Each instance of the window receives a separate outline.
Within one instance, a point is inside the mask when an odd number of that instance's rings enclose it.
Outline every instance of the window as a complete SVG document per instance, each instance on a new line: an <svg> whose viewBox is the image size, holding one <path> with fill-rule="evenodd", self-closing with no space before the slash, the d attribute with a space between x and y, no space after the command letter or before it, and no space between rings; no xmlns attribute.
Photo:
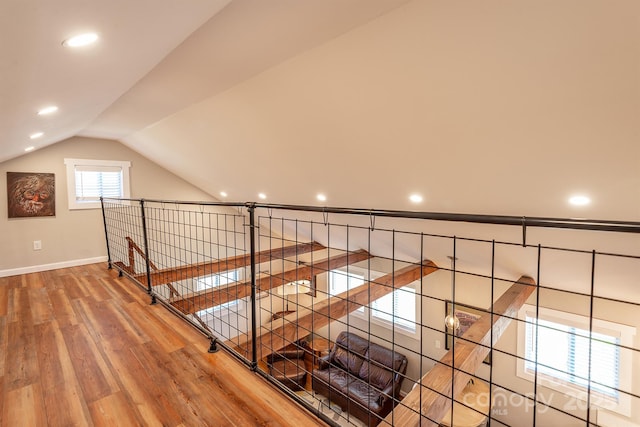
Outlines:
<svg viewBox="0 0 640 427"><path fill-rule="evenodd" d="M355 288L364 284L364 276L348 272L338 270L334 270L330 272L329 283L329 292L331 296L334 296L347 291L348 290Z"/></svg>
<svg viewBox="0 0 640 427"><path fill-rule="evenodd" d="M414 332L416 328L416 312L415 307L416 303L415 294L415 289L408 287L395 290L394 292L374 301L371 306L371 316L391 324L395 324Z"/></svg>
<svg viewBox="0 0 640 427"><path fill-rule="evenodd" d="M410 286L406 286L382 297L372 302L371 307L366 309L370 311L372 322L387 326L395 326L412 333L416 332L416 303L415 290ZM337 270L332 270L329 276L329 292L331 296L334 296L360 286L364 284L366 280L372 280L383 275L382 273L371 271L364 274L358 274ZM361 307L355 313L364 318L366 315L365 307ZM366 279L367 275L370 279Z"/></svg>
<svg viewBox="0 0 640 427"><path fill-rule="evenodd" d="M329 276L329 295L334 296L363 285L365 281L365 276L339 270L331 270ZM360 307L356 312L364 313L364 307Z"/></svg>
<svg viewBox="0 0 640 427"><path fill-rule="evenodd" d="M239 277L239 270L233 270L200 277L195 280L196 287L195 291L200 291L226 285L237 282ZM234 300L202 310L197 313L199 316L203 316L207 314L214 314L220 316L228 315L230 311L239 312L244 309L244 301L237 300Z"/></svg>
<svg viewBox="0 0 640 427"><path fill-rule="evenodd" d="M586 394L590 386L592 395L591 400L594 405L628 415L629 398L618 390L629 390L626 378L630 377L631 364L621 352L621 345L628 345L635 332L634 328L593 318L593 327L590 339L589 318L572 314L539 307L539 316L536 323L536 311L535 307L525 305L521 312L519 326L518 354L523 358L518 361L518 375L532 381L537 371L539 383L586 401ZM589 385L589 351L591 351L591 380ZM624 374L621 372L624 365ZM548 351L542 349L554 349Z"/></svg>
<svg viewBox="0 0 640 427"><path fill-rule="evenodd" d="M92 209L100 207L99 197L130 198L129 177L130 162L124 161L91 160L79 159L64 159L67 167L67 181L69 204L69 209Z"/></svg>

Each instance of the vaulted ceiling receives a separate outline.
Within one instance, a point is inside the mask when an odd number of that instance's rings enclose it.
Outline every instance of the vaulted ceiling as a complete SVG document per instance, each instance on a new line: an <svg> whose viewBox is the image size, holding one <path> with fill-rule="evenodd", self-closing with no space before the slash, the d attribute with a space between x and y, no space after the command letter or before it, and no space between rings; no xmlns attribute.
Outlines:
<svg viewBox="0 0 640 427"><path fill-rule="evenodd" d="M640 212L640 3L635 0L528 1L342 0L192 0L187 3L168 0L89 2L77 0L9 0L0 4L1 68L0 162L22 155L26 146L43 147L76 135L116 139L216 197L224 190L232 201L256 200L258 192L266 193L268 202L533 216L580 217L638 221ZM95 47L72 51L60 45L63 39L88 29L101 36ZM593 203L582 207L569 206L566 199L575 194L589 195ZM54 115L39 118L36 110L52 102L60 108ZM415 192L424 198L418 205L407 200ZM42 131L44 136L30 141L29 134ZM327 201L316 201L317 192L325 194Z"/></svg>

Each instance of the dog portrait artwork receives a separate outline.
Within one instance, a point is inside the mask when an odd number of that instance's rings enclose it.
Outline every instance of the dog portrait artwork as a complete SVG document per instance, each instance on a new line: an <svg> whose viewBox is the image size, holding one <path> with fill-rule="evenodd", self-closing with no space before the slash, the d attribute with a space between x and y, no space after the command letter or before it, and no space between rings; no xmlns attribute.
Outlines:
<svg viewBox="0 0 640 427"><path fill-rule="evenodd" d="M8 218L55 216L55 175L52 173L33 173L7 172Z"/></svg>

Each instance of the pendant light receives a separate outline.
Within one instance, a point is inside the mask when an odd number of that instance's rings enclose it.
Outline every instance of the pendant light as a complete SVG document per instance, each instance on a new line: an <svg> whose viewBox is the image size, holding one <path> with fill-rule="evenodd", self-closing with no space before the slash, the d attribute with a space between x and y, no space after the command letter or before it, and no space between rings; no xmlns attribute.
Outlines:
<svg viewBox="0 0 640 427"><path fill-rule="evenodd" d="M456 335L456 334L460 327L460 320L455 314L454 290L455 282L455 262L456 258L452 256L447 256L451 261L451 294L452 308L452 312L447 314L445 318L445 324L446 332Z"/></svg>

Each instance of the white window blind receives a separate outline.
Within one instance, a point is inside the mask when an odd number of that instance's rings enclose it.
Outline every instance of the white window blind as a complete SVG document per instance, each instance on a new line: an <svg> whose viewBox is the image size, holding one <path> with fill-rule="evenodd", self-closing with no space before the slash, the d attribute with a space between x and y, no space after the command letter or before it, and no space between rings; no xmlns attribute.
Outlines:
<svg viewBox="0 0 640 427"><path fill-rule="evenodd" d="M591 390L598 392L610 397L617 399L618 393L620 371L619 360L620 353L619 348L620 338L596 332L589 339L589 331L572 326L539 318L537 342L540 349L553 349L553 351L539 351L537 355L537 367L538 373L586 389L589 382L589 346L591 342ZM525 368L532 373L536 371L536 351L535 318L527 316L526 333Z"/></svg>
<svg viewBox="0 0 640 427"><path fill-rule="evenodd" d="M75 172L76 201L97 201L101 197L108 197L119 198L123 197L123 172L121 167L76 166Z"/></svg>
<svg viewBox="0 0 640 427"><path fill-rule="evenodd" d="M129 175L130 162L126 161L97 160L89 159L64 159L67 170L67 182L69 209L87 209L100 208L100 197L111 198L130 198Z"/></svg>
<svg viewBox="0 0 640 427"><path fill-rule="evenodd" d="M636 331L634 327L606 320L593 318L543 307L537 307L525 304L519 313L517 346L518 350L517 375L532 382L537 379L539 384L585 402L590 398L590 402L594 407L603 408L630 417L631 403L630 395L633 366L631 354L625 347L632 346ZM591 351L591 366L589 366L589 351Z"/></svg>
<svg viewBox="0 0 640 427"><path fill-rule="evenodd" d="M416 329L416 302L415 289L408 287L404 287L382 297L376 300L371 303L370 312L372 320L382 324L389 325L399 326L414 333ZM338 270L332 270L329 276L329 291L330 295L334 296L342 293L364 284L367 276ZM355 314L365 315L365 307L360 307ZM375 281L372 276L370 280Z"/></svg>
<svg viewBox="0 0 640 427"><path fill-rule="evenodd" d="M372 316L387 322L396 324L411 330L415 330L416 316L415 290L409 287L405 287L394 291L393 293L386 295L372 303Z"/></svg>

